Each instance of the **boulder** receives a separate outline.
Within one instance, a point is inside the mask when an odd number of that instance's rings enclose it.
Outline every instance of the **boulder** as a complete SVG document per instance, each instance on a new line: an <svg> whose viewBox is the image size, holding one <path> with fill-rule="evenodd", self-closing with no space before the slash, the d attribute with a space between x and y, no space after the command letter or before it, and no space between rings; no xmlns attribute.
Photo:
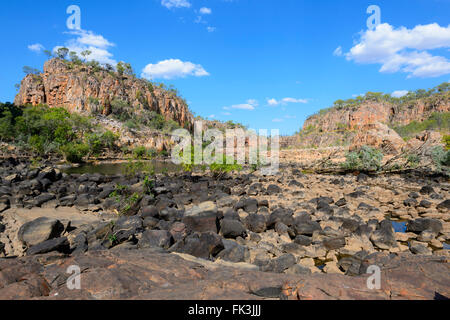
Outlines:
<svg viewBox="0 0 450 320"><path fill-rule="evenodd" d="M173 238L170 232L163 230L148 230L143 233L141 238L138 243L138 248L143 248L160 247L164 249L168 249L172 246L173 242Z"/></svg>
<svg viewBox="0 0 450 320"><path fill-rule="evenodd" d="M235 220L223 219L221 222L220 234L224 237L226 238L230 238L245 237L246 235L246 230L242 223L239 221Z"/></svg>
<svg viewBox="0 0 450 320"><path fill-rule="evenodd" d="M218 211L217 206L212 201L208 201L200 204L186 211L184 217L182 221L186 226L189 231L194 232L211 232L218 233L218 226L217 228L218 221L217 217Z"/></svg>
<svg viewBox="0 0 450 320"><path fill-rule="evenodd" d="M26 254L29 255L43 254L56 251L58 252L65 253L70 253L70 245L68 239L65 237L61 237L63 238L58 238L47 240L31 247L27 250Z"/></svg>
<svg viewBox="0 0 450 320"><path fill-rule="evenodd" d="M44 241L59 237L64 230L64 226L59 220L43 217L34 220L26 223L22 225L18 232L18 239L26 245L29 246L34 246Z"/></svg>
<svg viewBox="0 0 450 320"><path fill-rule="evenodd" d="M395 235L394 230L390 221L388 220L383 220L379 225L376 231L374 231L370 237L370 239L374 245L381 249L388 250L398 246L397 245L396 239Z"/></svg>
<svg viewBox="0 0 450 320"><path fill-rule="evenodd" d="M205 259L212 259L224 249L224 246L221 237L215 233L211 232L207 232L205 233L195 233L188 236L182 240L174 244L170 249L171 252L176 252L188 254L197 257Z"/></svg>

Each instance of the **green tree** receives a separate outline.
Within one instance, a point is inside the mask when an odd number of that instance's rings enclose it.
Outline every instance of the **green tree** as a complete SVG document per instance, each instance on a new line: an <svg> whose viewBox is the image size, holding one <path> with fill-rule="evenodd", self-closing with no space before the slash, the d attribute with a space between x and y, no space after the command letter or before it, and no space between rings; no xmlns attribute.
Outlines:
<svg viewBox="0 0 450 320"><path fill-rule="evenodd" d="M56 52L57 57L61 59L65 60L67 56L69 53L69 49L64 47L60 47L62 48L58 48Z"/></svg>

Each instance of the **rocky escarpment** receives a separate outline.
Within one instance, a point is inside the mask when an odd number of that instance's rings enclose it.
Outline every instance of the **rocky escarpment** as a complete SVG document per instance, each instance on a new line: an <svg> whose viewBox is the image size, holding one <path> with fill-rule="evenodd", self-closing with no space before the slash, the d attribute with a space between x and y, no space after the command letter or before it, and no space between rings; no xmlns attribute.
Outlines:
<svg viewBox="0 0 450 320"><path fill-rule="evenodd" d="M164 116L166 120L174 120L183 127L192 128L193 117L184 101L171 92L160 88L154 87L147 81L125 74L121 75L115 72L86 65L75 65L67 61L55 58L45 62L43 74L29 74L22 80L20 90L15 99L15 105L23 105L30 104L34 105L45 104L51 107L63 107L72 112L109 115L112 111L112 101L119 101L129 106L138 115L146 110L154 111Z"/></svg>
<svg viewBox="0 0 450 320"><path fill-rule="evenodd" d="M422 122L428 119L433 113L444 113L450 111L450 101L448 92L441 92L424 99L416 99L408 102L374 101L367 100L357 105L342 107L333 107L310 117L305 122L300 135L288 141L299 146L322 147L349 145L359 145L363 143L381 148L390 153L396 153L406 145L400 136L390 127L397 126L404 126L414 121Z"/></svg>

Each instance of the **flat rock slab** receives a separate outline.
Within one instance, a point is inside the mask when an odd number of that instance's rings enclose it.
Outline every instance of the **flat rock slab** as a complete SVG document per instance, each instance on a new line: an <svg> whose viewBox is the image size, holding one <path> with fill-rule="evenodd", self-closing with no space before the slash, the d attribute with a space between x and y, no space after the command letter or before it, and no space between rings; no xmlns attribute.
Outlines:
<svg viewBox="0 0 450 320"><path fill-rule="evenodd" d="M153 249L119 250L90 252L73 257L68 257L61 254L50 254L12 259L0 259L0 299L134 299L191 300L231 299L235 300L282 299L302 300L307 299L431 299L450 296L450 268L448 258L405 255L378 256L363 262L363 267L375 264L381 268L381 290L371 290L367 288L368 274L354 277L332 274L290 275L286 274L264 273L237 266L233 267L211 263L199 263L194 259L188 261L177 255L166 253ZM81 290L68 290L67 280L71 274L67 273L67 269L74 265L79 266L81 273Z"/></svg>

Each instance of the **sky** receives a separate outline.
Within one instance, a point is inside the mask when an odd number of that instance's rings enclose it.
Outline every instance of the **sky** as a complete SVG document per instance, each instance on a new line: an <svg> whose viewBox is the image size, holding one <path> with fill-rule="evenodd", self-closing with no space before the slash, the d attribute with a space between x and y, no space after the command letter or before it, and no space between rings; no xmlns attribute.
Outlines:
<svg viewBox="0 0 450 320"><path fill-rule="evenodd" d="M93 53L89 58L113 65L120 61L131 63L137 76L175 86L187 101L192 112L205 118L225 121L232 120L256 129L279 129L282 135L292 134L300 129L307 117L332 105L335 100L351 98L369 91L391 93L399 97L409 90L433 87L450 80L450 0L181 0L139 0L117 1L89 0L51 1L18 0L0 2L0 38L3 44L0 53L0 102L13 101L17 90L15 86L24 77L23 66L30 66L41 70L47 58L43 51L65 46L78 53L88 48ZM78 20L76 11L73 6L77 6L81 12Z"/></svg>

